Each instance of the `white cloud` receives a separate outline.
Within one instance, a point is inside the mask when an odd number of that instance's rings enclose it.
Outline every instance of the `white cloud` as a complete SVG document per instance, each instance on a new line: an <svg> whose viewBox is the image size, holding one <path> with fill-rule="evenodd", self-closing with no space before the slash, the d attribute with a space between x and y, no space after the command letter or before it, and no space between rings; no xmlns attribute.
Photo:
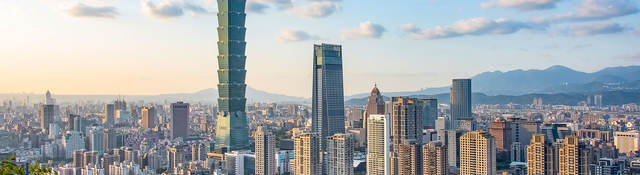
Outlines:
<svg viewBox="0 0 640 175"><path fill-rule="evenodd" d="M567 22L576 21L582 21L605 20L617 17L624 16L637 13L639 11L636 3L630 0L583 0L576 10L571 12L563 14L553 15L549 17L536 18L534 21L541 23Z"/></svg>
<svg viewBox="0 0 640 175"><path fill-rule="evenodd" d="M507 8L513 8L524 11L533 10L537 10L554 8L556 3L562 0L493 0L491 1L480 4L484 8L498 7Z"/></svg>
<svg viewBox="0 0 640 175"><path fill-rule="evenodd" d="M376 24L370 21L367 21L360 23L359 27L352 29L342 31L341 35L342 39L348 40L351 39L355 39L376 38L380 38L386 30L382 25Z"/></svg>
<svg viewBox="0 0 640 175"><path fill-rule="evenodd" d="M503 19L492 20L483 17L473 18L465 20L460 20L449 26L440 26L430 29L421 30L410 23L402 29L410 33L410 38L426 40L448 38L469 35L502 35L514 33L524 29L533 28L530 24L524 22L514 21Z"/></svg>
<svg viewBox="0 0 640 175"><path fill-rule="evenodd" d="M296 16L300 17L313 18L319 18L326 17L340 10L341 10L341 6L336 2L332 1L316 1L306 4L298 6L294 6L290 9L292 13Z"/></svg>
<svg viewBox="0 0 640 175"><path fill-rule="evenodd" d="M249 2L254 2L264 4L262 5L266 5L268 4L276 6L277 8L282 10L291 8L295 4L293 4L292 0L249 0Z"/></svg>
<svg viewBox="0 0 640 175"><path fill-rule="evenodd" d="M82 3L78 3L73 5L67 9L63 10L64 13L71 16L76 17L84 17L105 18L114 18L119 15L115 7L107 6L89 6Z"/></svg>
<svg viewBox="0 0 640 175"><path fill-rule="evenodd" d="M317 37L312 36L306 32L305 31L288 29L282 29L279 36L276 39L280 42L289 42L304 41Z"/></svg>
<svg viewBox="0 0 640 175"><path fill-rule="evenodd" d="M610 23L606 22L608 23L596 23L581 25L574 28L573 28L572 32L574 35L581 36L587 36L605 34L609 34L623 32L626 28L616 23Z"/></svg>
<svg viewBox="0 0 640 175"><path fill-rule="evenodd" d="M142 13L147 16L163 19L169 19L179 17L185 14L185 12L190 12L194 15L201 14L207 14L209 13L206 9L199 5L183 1L173 1L165 0L160 2L156 4L148 0L141 1L142 5Z"/></svg>
<svg viewBox="0 0 640 175"><path fill-rule="evenodd" d="M266 9L270 8L269 7L268 5L260 2L248 1L246 5L246 8L247 12L255 13L264 14Z"/></svg>

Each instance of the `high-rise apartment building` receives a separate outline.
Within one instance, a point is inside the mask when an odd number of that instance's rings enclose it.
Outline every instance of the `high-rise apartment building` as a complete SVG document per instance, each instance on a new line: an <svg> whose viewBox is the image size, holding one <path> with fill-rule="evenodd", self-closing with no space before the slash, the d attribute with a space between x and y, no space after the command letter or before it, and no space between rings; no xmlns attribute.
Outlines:
<svg viewBox="0 0 640 175"><path fill-rule="evenodd" d="M320 147L320 134L316 133L303 133L295 137L294 142L294 161L295 161L293 169L295 175L315 175L322 174L322 161Z"/></svg>
<svg viewBox="0 0 640 175"><path fill-rule="evenodd" d="M448 173L447 150L447 146L442 143L444 142L435 141L437 142L431 142L423 146L423 175L447 175Z"/></svg>
<svg viewBox="0 0 640 175"><path fill-rule="evenodd" d="M84 166L84 162L83 157L84 159L84 154L85 150L84 149L80 149L78 150L74 150L72 153L72 163L73 167L78 168L82 168Z"/></svg>
<svg viewBox="0 0 640 175"><path fill-rule="evenodd" d="M40 109L40 128L44 131L42 132L48 133L49 131L50 124L53 123L54 117L55 106L52 104L44 104L46 105L42 105Z"/></svg>
<svg viewBox="0 0 640 175"><path fill-rule="evenodd" d="M156 116L156 112L155 107L151 106L150 107L144 106L141 111L142 119L142 127L146 129L150 129L155 127L156 123L155 124Z"/></svg>
<svg viewBox="0 0 640 175"><path fill-rule="evenodd" d="M460 167L460 153L461 155L460 147L461 143L460 142L460 138L465 134L465 130L447 130L443 133L446 134L443 138L446 146L447 146L447 153L448 151L447 159L449 166L454 167Z"/></svg>
<svg viewBox="0 0 640 175"><path fill-rule="evenodd" d="M354 135L350 134L337 133L332 136L328 138L327 145L327 175L354 175L353 161L354 147L355 142L354 139Z"/></svg>
<svg viewBox="0 0 640 175"><path fill-rule="evenodd" d="M90 143L90 151L94 151L99 155L103 154L105 151L105 145L104 128L100 126L92 126L89 130L88 134Z"/></svg>
<svg viewBox="0 0 640 175"><path fill-rule="evenodd" d="M469 121L473 121L472 106L472 100L471 79L453 79L452 84L450 88L451 118L451 128L457 129L461 120Z"/></svg>
<svg viewBox="0 0 640 175"><path fill-rule="evenodd" d="M111 125L115 123L115 105L113 104L105 104L104 109L104 115L103 124L107 125Z"/></svg>
<svg viewBox="0 0 640 175"><path fill-rule="evenodd" d="M391 155L390 150L391 143L390 136L390 120L389 115L381 115L369 115L367 123L367 153L366 157L367 171L367 175L389 175L389 156Z"/></svg>
<svg viewBox="0 0 640 175"><path fill-rule="evenodd" d="M189 135L189 105L190 104L179 101L179 102L171 104L171 108L172 120L171 128L172 138L183 137L185 137Z"/></svg>
<svg viewBox="0 0 640 175"><path fill-rule="evenodd" d="M436 127L436 121L438 117L438 104L437 99L432 99L426 98L428 99L422 99L423 105L423 128L435 129Z"/></svg>
<svg viewBox="0 0 640 175"><path fill-rule="evenodd" d="M489 131L491 135L495 138L497 151L503 153L507 153L504 155L510 155L509 152L511 148L512 138L511 133L512 135L511 123L503 119L500 119L500 118L493 121L490 124L490 129Z"/></svg>
<svg viewBox="0 0 640 175"><path fill-rule="evenodd" d="M276 148L276 139L274 134L264 128L260 126L258 126L255 135L255 175L276 175L276 164L275 160L276 160L275 156Z"/></svg>
<svg viewBox="0 0 640 175"><path fill-rule="evenodd" d="M174 146L168 149L167 158L169 166L168 168L169 172L173 172L178 166L180 163L184 163L185 159L185 155L184 151L181 146Z"/></svg>
<svg viewBox="0 0 640 175"><path fill-rule="evenodd" d="M626 153L638 151L640 147L640 132L636 131L630 131L626 132L614 132L614 144L616 148L618 148L619 152L622 153Z"/></svg>
<svg viewBox="0 0 640 175"><path fill-rule="evenodd" d="M63 145L65 149L65 159L69 159L73 158L73 152L76 150L84 149L85 148L85 144L84 137L82 133L77 131L67 131L65 135L64 136Z"/></svg>
<svg viewBox="0 0 640 175"><path fill-rule="evenodd" d="M220 149L224 148L232 150L245 149L248 145L248 130L245 111L246 103L245 93L246 89L245 79L246 75L245 65L246 61L245 51L246 45L245 38L246 30L245 23L246 15L245 10L246 0L218 0L218 39L218 74L219 80L218 89L219 93L218 104L218 110L216 130L216 149Z"/></svg>
<svg viewBox="0 0 640 175"><path fill-rule="evenodd" d="M529 146L527 146L527 175L554 175L553 163L554 165L554 150L550 140L547 140L543 134L534 134L532 138Z"/></svg>
<svg viewBox="0 0 640 175"><path fill-rule="evenodd" d="M393 147L390 164L390 168L391 174L419 174L423 171L422 166L422 116L423 105L421 100L415 98L403 97L392 97L391 130L391 139L393 143Z"/></svg>
<svg viewBox="0 0 640 175"><path fill-rule="evenodd" d="M486 131L480 130L482 131L474 131L468 132L461 137L460 138L460 174L471 175L491 175L496 174L496 152L495 139Z"/></svg>
<svg viewBox="0 0 640 175"><path fill-rule="evenodd" d="M321 140L321 151L326 150L326 139L336 133L345 133L345 127L344 97L343 84L342 49L340 45L324 44L318 45L314 45L313 66L312 111L312 131L320 134Z"/></svg>
<svg viewBox="0 0 640 175"><path fill-rule="evenodd" d="M581 143L577 136L567 136L558 151L558 162L559 168L558 175L575 175L590 174L590 151L584 143Z"/></svg>

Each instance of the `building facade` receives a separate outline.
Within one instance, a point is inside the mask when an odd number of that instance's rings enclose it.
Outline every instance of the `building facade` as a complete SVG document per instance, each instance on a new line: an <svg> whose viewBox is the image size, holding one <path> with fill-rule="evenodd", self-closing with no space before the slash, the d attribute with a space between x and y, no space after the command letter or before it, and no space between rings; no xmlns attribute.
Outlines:
<svg viewBox="0 0 640 175"><path fill-rule="evenodd" d="M496 152L495 139L488 132L480 130L482 131L476 131L468 132L461 137L460 138L460 174L471 175L491 175L496 174Z"/></svg>
<svg viewBox="0 0 640 175"><path fill-rule="evenodd" d="M255 135L256 135L255 144L255 158L256 156L255 165L255 175L276 175L276 160L275 156L276 148L276 138L274 134L264 128L260 126L258 126Z"/></svg>
<svg viewBox="0 0 640 175"><path fill-rule="evenodd" d="M451 118L450 120L451 126L450 128L458 129L458 123L462 120L472 120L473 116L472 111L472 100L471 79L453 79L452 84L450 90L450 102Z"/></svg>
<svg viewBox="0 0 640 175"><path fill-rule="evenodd" d="M190 104L179 101L179 102L171 104L171 109L172 121L171 128L172 138L183 137L185 137L189 135L189 105Z"/></svg>
<svg viewBox="0 0 640 175"><path fill-rule="evenodd" d="M320 134L316 133L303 133L294 138L294 153L295 157L294 159L295 163L293 169L295 175L315 175L322 174L322 161L320 147Z"/></svg>
<svg viewBox="0 0 640 175"><path fill-rule="evenodd" d="M447 146L440 142L432 142L423 146L423 175L447 175L448 173L447 150Z"/></svg>
<svg viewBox="0 0 640 175"><path fill-rule="evenodd" d="M336 133L345 133L345 122L344 100L342 58L342 49L340 45L324 44L318 45L314 45L313 65L312 112L312 131L320 134L321 138L321 147L322 151L326 150L326 138Z"/></svg>
<svg viewBox="0 0 640 175"><path fill-rule="evenodd" d="M150 107L144 106L141 111L142 119L142 127L146 129L151 129L155 127L156 125L156 121L155 123L156 117L156 112L155 107L151 106Z"/></svg>
<svg viewBox="0 0 640 175"><path fill-rule="evenodd" d="M390 175L389 164L390 148L391 144L390 135L390 119L389 115L369 115L367 125L367 153L366 157L367 169L367 175Z"/></svg>
<svg viewBox="0 0 640 175"><path fill-rule="evenodd" d="M550 140L547 140L543 134L534 134L532 138L529 146L527 146L527 175L554 175L554 150Z"/></svg>
<svg viewBox="0 0 640 175"><path fill-rule="evenodd" d="M245 99L246 86L245 82L246 74L245 66L246 60L245 52L246 44L245 38L246 32L245 22L246 16L245 10L246 0L219 0L218 3L218 47L218 90L219 94L215 144L217 149L221 149L240 150L248 147L248 131L245 108L246 108L246 97Z"/></svg>
<svg viewBox="0 0 640 175"><path fill-rule="evenodd" d="M353 134L349 134L337 133L330 137L327 142L327 175L354 175L353 161L354 147L355 142Z"/></svg>

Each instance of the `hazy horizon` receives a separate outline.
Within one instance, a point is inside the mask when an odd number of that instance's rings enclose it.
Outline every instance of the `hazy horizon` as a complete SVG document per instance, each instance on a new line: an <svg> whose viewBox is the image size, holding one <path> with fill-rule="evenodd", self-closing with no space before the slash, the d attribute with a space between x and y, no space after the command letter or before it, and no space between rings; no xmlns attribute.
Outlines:
<svg viewBox="0 0 640 175"><path fill-rule="evenodd" d="M640 34L638 18L638 2L630 0L609 1L603 0L557 0L534 3L511 4L496 0L480 0L460 2L433 0L411 0L397 3L381 0L372 0L367 3L344 0L301 0L293 1L249 0L247 11L247 84L253 88L267 92L307 98L311 96L312 44L325 42L343 45L345 96L369 91L375 82L384 91L413 91L421 88L448 86L452 78L466 78L487 71L507 71L517 69L545 69L554 65L563 65L578 71L594 72L606 67L640 65ZM194 92L208 88L215 88L217 83L217 25L215 0L145 0L135 1L63 0L29 1L9 0L0 2L0 19L6 27L0 27L0 62L0 83L0 93L44 93L49 88L54 94L89 95L122 94L145 95Z"/></svg>

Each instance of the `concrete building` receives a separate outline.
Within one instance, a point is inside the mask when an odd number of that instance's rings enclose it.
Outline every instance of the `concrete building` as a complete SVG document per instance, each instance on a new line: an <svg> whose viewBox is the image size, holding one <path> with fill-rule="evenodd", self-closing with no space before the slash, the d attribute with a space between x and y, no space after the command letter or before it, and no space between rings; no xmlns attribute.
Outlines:
<svg viewBox="0 0 640 175"><path fill-rule="evenodd" d="M391 136L393 147L390 164L390 170L391 174L421 174L422 170L422 133L423 105L421 100L415 98L403 97L392 97Z"/></svg>
<svg viewBox="0 0 640 175"><path fill-rule="evenodd" d="M545 138L545 135L541 134L534 134L531 140L530 144L527 148L527 175L554 175L554 151L553 146L550 141Z"/></svg>
<svg viewBox="0 0 640 175"><path fill-rule="evenodd" d="M322 174L322 161L320 147L320 134L316 133L303 133L294 138L294 153L295 157L294 159L295 163L293 169L295 175L315 175Z"/></svg>
<svg viewBox="0 0 640 175"><path fill-rule="evenodd" d="M619 152L622 153L626 153L635 152L639 150L640 146L639 141L640 143L640 133L637 131L629 131L627 132L614 132L614 144L616 148L618 148Z"/></svg>
<svg viewBox="0 0 640 175"><path fill-rule="evenodd" d="M338 133L327 139L327 175L353 175L354 173L353 163L354 147L355 142L353 134L346 134Z"/></svg>
<svg viewBox="0 0 640 175"><path fill-rule="evenodd" d="M433 142L423 145L423 175L447 175L448 173L447 150L447 146L442 143L444 142L435 141L437 142Z"/></svg>
<svg viewBox="0 0 640 175"><path fill-rule="evenodd" d="M80 150L85 148L85 145L84 136L81 132L75 131L67 131L65 135L64 136L63 145L65 149L65 158L68 159L72 159L73 157L73 152L76 150Z"/></svg>
<svg viewBox="0 0 640 175"><path fill-rule="evenodd" d="M460 174L471 175L491 175L496 174L496 152L495 139L486 131L476 131L468 132L461 137L460 138Z"/></svg>
<svg viewBox="0 0 640 175"><path fill-rule="evenodd" d="M171 128L172 138L183 137L185 137L189 135L189 104L181 101L179 101L179 102L171 104L171 109L172 121Z"/></svg>
<svg viewBox="0 0 640 175"><path fill-rule="evenodd" d="M432 99L426 98L428 99L422 99L423 107L423 127L421 128L435 129L436 127L436 121L438 117L438 104L437 99Z"/></svg>
<svg viewBox="0 0 640 175"><path fill-rule="evenodd" d="M88 150L95 151L100 155L104 153L105 151L105 145L104 128L100 126L93 126L89 128L89 132L88 134L90 142L90 149Z"/></svg>
<svg viewBox="0 0 640 175"><path fill-rule="evenodd" d="M490 129L489 131L491 135L495 138L496 142L496 148L498 152L499 152L508 153L504 155L510 155L509 152L511 148L512 138L511 133L512 135L511 123L503 119L495 119L497 120L491 122L490 125Z"/></svg>
<svg viewBox="0 0 640 175"><path fill-rule="evenodd" d="M115 105L113 104L105 104L104 109L104 115L103 124L109 126L113 124L115 124Z"/></svg>
<svg viewBox="0 0 640 175"><path fill-rule="evenodd" d="M156 125L156 121L155 123L156 117L156 112L155 107L151 106L150 107L144 106L141 111L142 119L142 127L146 129L151 129L155 127Z"/></svg>
<svg viewBox="0 0 640 175"><path fill-rule="evenodd" d="M390 175L389 165L390 167L389 160L391 147L390 132L390 122L389 115L369 115L367 123L367 153L366 157L367 169L367 175Z"/></svg>
<svg viewBox="0 0 640 175"><path fill-rule="evenodd" d="M575 175L590 174L590 151L583 142L582 144L577 136L567 136L558 151L558 163L559 167L558 175Z"/></svg>
<svg viewBox="0 0 640 175"><path fill-rule="evenodd" d="M276 139L274 134L264 128L260 126L258 126L255 135L255 158L256 156L255 165L255 175L276 175L276 160L275 156L276 150Z"/></svg>
<svg viewBox="0 0 640 175"><path fill-rule="evenodd" d="M44 131L42 132L48 133L49 131L50 124L53 123L54 119L55 105L51 104L44 104L46 105L42 105L40 109L40 128Z"/></svg>

